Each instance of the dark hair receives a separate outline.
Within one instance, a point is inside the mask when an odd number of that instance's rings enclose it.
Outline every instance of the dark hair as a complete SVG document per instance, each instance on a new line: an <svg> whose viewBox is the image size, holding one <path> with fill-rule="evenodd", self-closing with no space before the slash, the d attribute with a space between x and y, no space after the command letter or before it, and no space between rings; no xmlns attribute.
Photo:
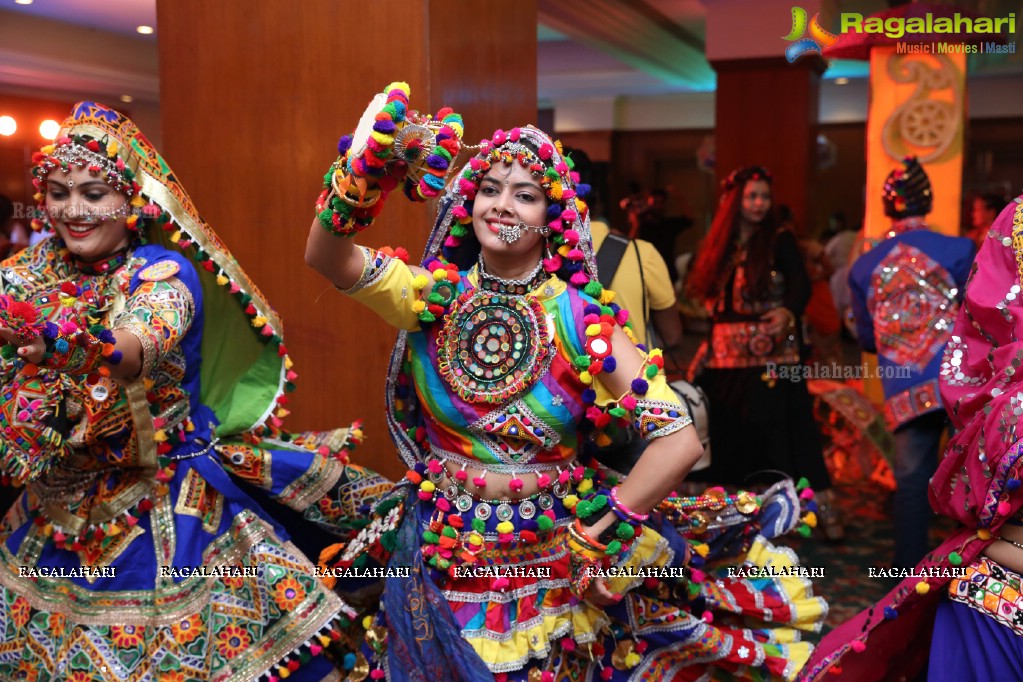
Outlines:
<svg viewBox="0 0 1023 682"><path fill-rule="evenodd" d="M908 156L902 160L902 165L892 170L885 179L882 195L885 215L894 220L900 220L914 216L924 216L931 212L933 204L932 186L926 173L915 156Z"/></svg>
<svg viewBox="0 0 1023 682"><path fill-rule="evenodd" d="M563 156L572 160L574 170L579 176L579 184L590 187L585 196L585 201L592 207L598 205L604 197L604 192L601 186L605 183L606 177L598 177L596 165L585 151L577 148L563 147Z"/></svg>
<svg viewBox="0 0 1023 682"><path fill-rule="evenodd" d="M699 300L709 300L721 294L723 276L735 250L734 238L740 224L742 197L746 184L751 181L764 181L770 185L772 181L771 175L756 165L736 170L724 182L725 189L710 229L701 246L696 258L687 288L690 296ZM748 243L746 263L750 293L756 294L768 291L773 263L774 239L780 225L774 210L769 210L754 232Z"/></svg>

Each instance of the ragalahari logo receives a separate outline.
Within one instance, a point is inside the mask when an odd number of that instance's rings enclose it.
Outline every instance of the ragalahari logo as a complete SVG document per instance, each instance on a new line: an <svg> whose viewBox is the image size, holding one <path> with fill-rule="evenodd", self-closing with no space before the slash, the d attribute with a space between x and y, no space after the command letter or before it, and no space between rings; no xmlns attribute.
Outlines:
<svg viewBox="0 0 1023 682"><path fill-rule="evenodd" d="M802 7L796 6L791 8L792 16L792 28L790 33L782 38L792 43L785 51L787 60L792 63L802 56L809 53L821 54L822 50L832 45L838 40L838 36L822 28L819 23L819 13L814 15L811 21L807 21L807 13ZM803 37L808 33L809 37Z"/></svg>

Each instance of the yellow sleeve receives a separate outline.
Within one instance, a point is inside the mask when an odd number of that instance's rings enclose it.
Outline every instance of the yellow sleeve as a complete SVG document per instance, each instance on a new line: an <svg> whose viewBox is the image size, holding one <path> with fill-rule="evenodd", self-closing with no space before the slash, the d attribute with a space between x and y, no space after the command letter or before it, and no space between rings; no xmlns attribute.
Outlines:
<svg viewBox="0 0 1023 682"><path fill-rule="evenodd" d="M405 331L416 331L420 329L420 321L418 315L413 309L413 303L419 298L413 287L414 274L404 262L372 249L360 246L364 257L363 271L359 280L350 288L341 290L375 312L390 325Z"/></svg>
<svg viewBox="0 0 1023 682"><path fill-rule="evenodd" d="M674 289L665 260L651 243L640 241L639 245L648 300L649 310L664 310L674 307L676 303L676 298Z"/></svg>
<svg viewBox="0 0 1023 682"><path fill-rule="evenodd" d="M631 383L630 390L620 396L613 395L601 380L601 375L595 376L592 387L596 394L595 405L613 416L627 419L645 440L650 440L670 434L692 424L693 420L687 409L673 389L669 386L663 370L663 361L658 365L661 351L654 349L648 356L639 351L644 358L639 374Z"/></svg>

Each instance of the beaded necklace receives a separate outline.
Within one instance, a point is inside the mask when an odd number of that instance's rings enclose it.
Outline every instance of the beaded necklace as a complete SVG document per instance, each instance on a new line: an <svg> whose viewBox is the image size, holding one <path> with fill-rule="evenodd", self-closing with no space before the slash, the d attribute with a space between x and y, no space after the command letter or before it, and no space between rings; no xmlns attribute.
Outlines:
<svg viewBox="0 0 1023 682"><path fill-rule="evenodd" d="M541 260L532 271L522 279L505 279L487 272L482 253L480 253L478 259L478 288L492 292L512 295L523 296L539 286L546 276L542 268L543 264Z"/></svg>
<svg viewBox="0 0 1023 682"><path fill-rule="evenodd" d="M72 257L72 264L82 273L86 275L97 275L106 274L117 270L127 262L129 247L125 248L111 255L97 261L88 262L77 258Z"/></svg>

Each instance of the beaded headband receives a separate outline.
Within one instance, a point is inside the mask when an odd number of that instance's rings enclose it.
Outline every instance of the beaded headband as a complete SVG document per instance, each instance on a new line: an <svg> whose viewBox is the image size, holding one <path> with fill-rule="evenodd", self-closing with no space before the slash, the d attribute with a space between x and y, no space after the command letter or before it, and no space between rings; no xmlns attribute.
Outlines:
<svg viewBox="0 0 1023 682"><path fill-rule="evenodd" d="M131 153L122 154L123 147L107 135L98 139L80 134L69 135L64 130L52 144L47 145L33 155L33 185L36 190L34 198L38 203L40 217L31 221L32 230L40 231L47 227L46 220L49 214L44 210L48 176L55 170L69 172L72 166L88 170L91 176L101 179L118 192L125 194L130 199L123 208L98 218L114 218L129 214L134 209L141 208L146 202L140 197L141 189L136 180L137 161L131 158ZM138 216L131 216L125 225L132 231L138 232Z"/></svg>
<svg viewBox="0 0 1023 682"><path fill-rule="evenodd" d="M65 137L58 140L57 145L51 156L41 160L39 165L41 174L47 174L56 168L52 161L56 161L60 168L67 169L73 164L81 168L87 168L92 175L102 178L115 189L131 196L137 191L138 187L134 182L134 174L117 155L117 142L102 143L92 140L85 142L83 138L74 139ZM100 152L101 149L105 150L110 149L109 154Z"/></svg>

